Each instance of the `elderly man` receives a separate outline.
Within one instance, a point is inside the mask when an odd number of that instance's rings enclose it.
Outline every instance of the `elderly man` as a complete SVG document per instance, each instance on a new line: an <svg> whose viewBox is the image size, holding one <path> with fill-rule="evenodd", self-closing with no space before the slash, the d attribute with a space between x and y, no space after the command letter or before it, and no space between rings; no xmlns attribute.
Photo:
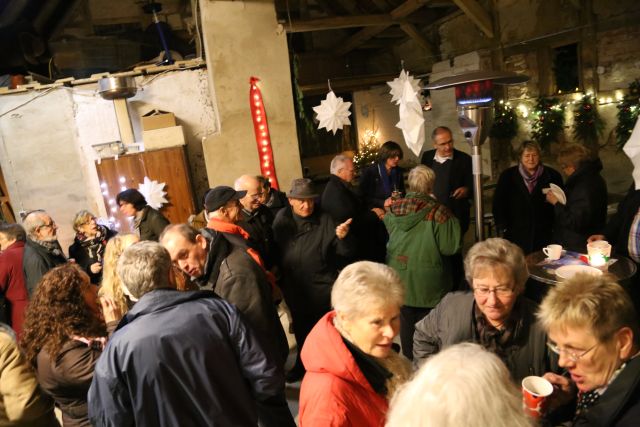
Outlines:
<svg viewBox="0 0 640 427"><path fill-rule="evenodd" d="M318 196L309 179L294 179L288 196L290 207L280 210L274 222L274 236L281 254L280 263L283 280L283 294L292 314L294 331L299 351L306 337L317 321L331 309L330 299L331 289L340 269L350 261L354 255L354 244L348 235L351 218L337 225L329 215L316 209L314 199ZM288 376L288 381L295 381L305 373L299 356L295 368Z"/></svg>
<svg viewBox="0 0 640 427"><path fill-rule="evenodd" d="M53 220L48 213L43 210L36 210L28 213L23 220L23 226L27 234L27 240L25 246L23 258L23 266L27 290L30 296L32 294L42 276L51 269L66 262L67 260L57 239L57 224Z"/></svg>
<svg viewBox="0 0 640 427"><path fill-rule="evenodd" d="M352 184L354 177L354 167L353 160L348 156L340 154L333 158L330 167L331 175L322 195L321 202L322 210L330 215L336 223L341 223L350 218L353 219L351 230L357 245L357 258L375 261L385 261L376 256L377 241L386 243L387 237L384 225L380 220L384 217L385 211L375 207L370 210L366 208L361 196ZM373 238L378 235L378 239Z"/></svg>
<svg viewBox="0 0 640 427"><path fill-rule="evenodd" d="M269 179L261 175L256 176L263 189L260 201L263 205L270 209L274 216L283 208L288 206L288 201L285 193L274 188L272 188Z"/></svg>
<svg viewBox="0 0 640 427"><path fill-rule="evenodd" d="M246 247L232 243L228 234L205 229L198 233L186 224L169 225L160 237L160 242L168 251L173 262L203 288L213 289L218 295L236 306L245 316L248 323L262 342L265 351L270 353L280 368L283 368L288 354L287 340L278 317L276 308L272 301L271 288L265 273L246 251Z"/></svg>
<svg viewBox="0 0 640 427"><path fill-rule="evenodd" d="M26 237L23 227L18 224L0 224L0 321L4 322L11 326L16 333L18 340L21 336L25 310L28 303L28 295L25 283L23 268L23 255Z"/></svg>
<svg viewBox="0 0 640 427"><path fill-rule="evenodd" d="M257 250L265 263L266 268L269 269L273 266L275 259L275 251L273 238L272 225L274 219L274 215L271 210L262 204L261 200L263 193L263 189L261 184L255 176L247 175L243 175L235 181L234 186L236 191L243 191L247 193L239 200L242 207L238 224L243 229L249 234L249 244Z"/></svg>
<svg viewBox="0 0 640 427"><path fill-rule="evenodd" d="M247 326L236 308L208 291L178 291L172 288L169 278L171 259L165 248L154 242L142 242L126 249L118 263L118 273L125 291L138 300L134 307L125 315L97 363L88 397L89 417L94 426L119 426L130 425L153 426L198 425L222 426L239 425L257 425L259 419L263 426L295 426L284 396L283 375L269 355L265 353L251 328Z"/></svg>

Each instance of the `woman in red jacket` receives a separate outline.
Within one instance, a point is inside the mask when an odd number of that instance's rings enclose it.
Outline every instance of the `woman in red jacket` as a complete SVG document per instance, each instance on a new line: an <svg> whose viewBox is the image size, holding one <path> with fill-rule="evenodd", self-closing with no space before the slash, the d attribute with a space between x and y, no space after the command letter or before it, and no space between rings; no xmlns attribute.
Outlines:
<svg viewBox="0 0 640 427"><path fill-rule="evenodd" d="M332 289L331 300L334 311L327 314L318 322L306 339L301 356L307 372L300 387L300 427L383 426L388 408L388 401L398 387L410 377L410 363L394 351L392 343L400 328L400 309L404 299L404 288L394 270L382 264L364 261L349 265L341 272Z"/></svg>

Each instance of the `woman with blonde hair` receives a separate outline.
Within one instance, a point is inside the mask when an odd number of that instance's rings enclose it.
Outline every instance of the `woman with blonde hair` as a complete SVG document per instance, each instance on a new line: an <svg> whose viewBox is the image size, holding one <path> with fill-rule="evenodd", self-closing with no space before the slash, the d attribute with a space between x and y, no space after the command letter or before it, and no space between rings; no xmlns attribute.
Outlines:
<svg viewBox="0 0 640 427"><path fill-rule="evenodd" d="M111 239L107 244L104 257L103 266L103 278L100 291L100 296L105 295L111 297L122 314L126 313L133 304L123 292L120 279L117 274L117 266L118 260L126 248L136 243L140 240L136 234L130 233L121 233Z"/></svg>
<svg viewBox="0 0 640 427"><path fill-rule="evenodd" d="M89 276L92 284L97 284L101 283L104 254L107 243L115 234L115 232L103 225L97 223L95 216L90 212L86 210L81 210L74 215L73 224L73 228L76 233L73 244L69 248L69 257L73 259Z"/></svg>
<svg viewBox="0 0 640 427"><path fill-rule="evenodd" d="M517 388L512 384L508 370L498 357L484 349L480 345L471 343L462 343L450 347L431 358L424 364L413 379L402 388L392 399L386 427L486 427L533 427L533 422L525 414L522 408L522 398Z"/></svg>
<svg viewBox="0 0 640 427"><path fill-rule="evenodd" d="M408 361L394 351L392 343L400 328L400 308L404 299L404 288L396 272L388 266L361 260L342 269L332 289L331 302L334 310L326 314L315 326L308 336L302 349L301 357L307 372L301 385L300 402L300 425L306 427L346 426L377 427L383 425L388 407L388 401L398 387L410 377L410 366Z"/></svg>

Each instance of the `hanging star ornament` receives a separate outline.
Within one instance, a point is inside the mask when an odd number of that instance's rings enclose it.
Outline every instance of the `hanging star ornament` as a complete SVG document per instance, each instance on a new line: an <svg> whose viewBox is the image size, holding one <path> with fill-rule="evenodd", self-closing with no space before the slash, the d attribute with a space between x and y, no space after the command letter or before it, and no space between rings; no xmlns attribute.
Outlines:
<svg viewBox="0 0 640 427"><path fill-rule="evenodd" d="M390 93L392 96L391 102L395 102L399 106L404 98L405 88L405 84L407 81L415 93L418 93L420 88L419 86L420 82L403 69L398 77L391 81L386 84L391 88Z"/></svg>
<svg viewBox="0 0 640 427"><path fill-rule="evenodd" d="M334 92L330 91L320 105L312 108L317 113L317 118L319 122L318 129L324 128L328 131L331 131L335 135L338 129L342 129L344 125L351 125L348 117L352 114L349 110L352 102L344 102L342 97L336 97Z"/></svg>
<svg viewBox="0 0 640 427"><path fill-rule="evenodd" d="M416 156L419 156L423 146L425 137L424 126L424 120L422 104L418 97L418 93L414 83L406 78L402 84L402 92L398 95L399 113L400 121L395 125L403 131L403 135L406 144Z"/></svg>
<svg viewBox="0 0 640 427"><path fill-rule="evenodd" d="M151 180L145 176L143 183L138 185L138 189L145 198L149 206L157 210L161 208L164 203L168 203L168 201L165 197L166 193L164 190L165 183L159 183L155 180Z"/></svg>

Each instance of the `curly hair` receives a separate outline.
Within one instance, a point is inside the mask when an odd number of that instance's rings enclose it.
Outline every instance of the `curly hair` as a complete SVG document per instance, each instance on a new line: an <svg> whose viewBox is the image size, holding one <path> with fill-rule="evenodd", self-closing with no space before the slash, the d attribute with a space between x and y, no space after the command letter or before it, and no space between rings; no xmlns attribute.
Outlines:
<svg viewBox="0 0 640 427"><path fill-rule="evenodd" d="M69 340L71 335L78 335L90 337L106 336L106 327L103 321L97 317L84 300L83 293L91 284L88 276L77 264L67 263L52 269L43 276L36 289L26 312L23 335L20 343L27 359L35 367L38 353L44 350L53 358L57 355L64 343Z"/></svg>
<svg viewBox="0 0 640 427"><path fill-rule="evenodd" d="M121 233L109 240L106 246L103 262L103 276L101 284L100 295L106 295L112 297L123 316L128 310L127 299L123 292L120 279L117 273L117 268L118 260L125 249L139 241L139 237L135 234L131 233Z"/></svg>

